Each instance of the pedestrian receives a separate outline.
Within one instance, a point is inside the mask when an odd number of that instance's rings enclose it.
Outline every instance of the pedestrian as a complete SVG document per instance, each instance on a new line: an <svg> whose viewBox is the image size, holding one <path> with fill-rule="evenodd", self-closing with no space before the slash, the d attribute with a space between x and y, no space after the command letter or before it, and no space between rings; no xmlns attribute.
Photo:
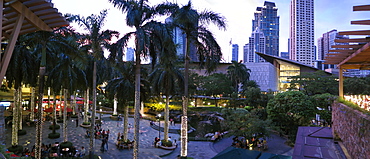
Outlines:
<svg viewBox="0 0 370 159"><path fill-rule="evenodd" d="M76 127L78 127L79 118L77 116L76 121Z"/></svg>
<svg viewBox="0 0 370 159"><path fill-rule="evenodd" d="M101 149L101 150L103 153L105 149L106 139L105 138L102 138Z"/></svg>
<svg viewBox="0 0 370 159"><path fill-rule="evenodd" d="M108 150L108 136L105 137L106 143L105 141L106 147L107 152Z"/></svg>
<svg viewBox="0 0 370 159"><path fill-rule="evenodd" d="M81 148L81 149L79 157L81 157L85 156L86 150L83 145Z"/></svg>

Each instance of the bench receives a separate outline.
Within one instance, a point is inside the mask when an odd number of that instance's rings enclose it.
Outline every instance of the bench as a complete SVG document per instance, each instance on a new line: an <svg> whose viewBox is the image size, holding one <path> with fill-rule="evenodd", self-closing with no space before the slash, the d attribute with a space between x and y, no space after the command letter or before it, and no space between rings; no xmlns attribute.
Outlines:
<svg viewBox="0 0 370 159"><path fill-rule="evenodd" d="M177 146L174 146L168 147L160 145L160 146L157 147L167 150L173 150L177 148Z"/></svg>

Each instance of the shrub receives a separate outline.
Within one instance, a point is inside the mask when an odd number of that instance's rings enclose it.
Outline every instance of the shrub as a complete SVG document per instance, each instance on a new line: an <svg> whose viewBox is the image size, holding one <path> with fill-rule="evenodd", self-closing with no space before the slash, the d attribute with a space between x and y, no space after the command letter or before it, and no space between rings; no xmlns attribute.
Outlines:
<svg viewBox="0 0 370 159"><path fill-rule="evenodd" d="M50 125L49 128L51 130L53 130L53 127L55 127L55 129L60 129L60 125L55 124L57 125L53 126L55 125Z"/></svg>
<svg viewBox="0 0 370 159"><path fill-rule="evenodd" d="M73 144L71 142L67 141L66 142L62 142L60 145L61 148L72 148Z"/></svg>
<svg viewBox="0 0 370 159"><path fill-rule="evenodd" d="M71 115L71 118L78 118L78 115L76 113L75 115Z"/></svg>
<svg viewBox="0 0 370 159"><path fill-rule="evenodd" d="M83 122L82 125L90 125L90 122Z"/></svg>
<svg viewBox="0 0 370 159"><path fill-rule="evenodd" d="M19 136L27 134L26 130L18 130L18 136Z"/></svg>
<svg viewBox="0 0 370 159"><path fill-rule="evenodd" d="M53 139L55 139L60 137L60 133L49 133L48 136L48 138Z"/></svg>
<svg viewBox="0 0 370 159"><path fill-rule="evenodd" d="M161 140L162 146L169 147L173 146L172 145L172 142L170 141Z"/></svg>
<svg viewBox="0 0 370 159"><path fill-rule="evenodd" d="M23 150L23 146L19 145L14 145L16 146L12 146L7 148L8 150L8 151L16 153L22 152Z"/></svg>

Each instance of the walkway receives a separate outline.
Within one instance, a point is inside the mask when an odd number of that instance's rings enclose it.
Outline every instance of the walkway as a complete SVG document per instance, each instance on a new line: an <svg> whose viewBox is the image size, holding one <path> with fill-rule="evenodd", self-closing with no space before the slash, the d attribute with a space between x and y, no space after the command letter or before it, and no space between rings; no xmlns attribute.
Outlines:
<svg viewBox="0 0 370 159"><path fill-rule="evenodd" d="M160 155L164 159L176 159L181 150L181 144L178 140L179 147L173 151L169 150L165 150L153 147L153 142L155 137L158 137L158 131L152 128L148 120L141 119L140 123L139 148L139 158L144 159L161 159ZM101 140L97 139L96 138L94 148L95 150L95 154L100 156L104 159L109 159L132 158L132 150L118 150L115 145L118 132L123 132L123 121L116 121L109 118L110 114L102 114L103 123L101 128L105 130L110 130L109 142L109 150L104 153L100 151ZM232 138L225 138L217 142L195 141L188 141L188 156L197 159L209 159L213 157L223 150L230 146L232 142ZM89 138L85 138L86 129L80 127L76 127L75 119L71 118L68 122L68 141L72 142L77 149L80 149L83 145L89 152ZM269 149L265 152L287 155L291 155L293 149L284 144L285 140L277 135L272 135L269 141ZM27 134L23 136L19 136L19 144L30 149L31 149L35 141L35 127L24 126L24 130L26 130ZM56 130L61 134L61 138L55 139L50 139L46 136L52 131L47 128L53 123L49 122L44 122L43 129L43 143L50 144L57 142L63 142L62 129ZM11 145L11 128L7 126L6 134L7 136L6 145ZM174 139L179 139L181 135L171 133L170 136ZM180 124L176 124L175 126L170 126L170 129L180 129ZM133 138L133 130L131 130L128 137L131 141ZM129 122L132 126L134 122L133 118L129 118ZM161 123L161 127L163 127L163 120ZM163 139L163 132L161 132L161 136ZM158 122L154 123L158 125ZM81 123L82 119L79 120Z"/></svg>

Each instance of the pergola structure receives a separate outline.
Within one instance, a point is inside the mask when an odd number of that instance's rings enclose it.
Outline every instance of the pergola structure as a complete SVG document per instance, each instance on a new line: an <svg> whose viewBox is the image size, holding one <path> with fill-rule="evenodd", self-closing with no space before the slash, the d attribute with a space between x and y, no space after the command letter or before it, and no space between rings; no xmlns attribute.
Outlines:
<svg viewBox="0 0 370 159"><path fill-rule="evenodd" d="M53 5L50 0L0 0L0 8L4 9L0 10L0 33L1 41L7 41L7 46L5 50L1 52L0 57L0 81L4 78L6 71L14 49L15 44L19 35L33 32L41 30L46 31L52 31L56 27L68 26L69 24L56 8L53 8ZM0 47L1 49L1 42Z"/></svg>
<svg viewBox="0 0 370 159"><path fill-rule="evenodd" d="M339 69L339 96L343 97L343 70L347 69L351 69L370 70L370 30L359 30L357 31L347 31L339 32L339 35L363 35L366 37L364 38L340 39L335 40L336 43L345 43L342 45L333 45L332 48L340 48L338 49L329 51L330 53L326 55L325 59L325 64L335 64ZM360 6L354 6L352 11L370 11L370 5L362 5ZM351 24L360 25L370 25L370 20L360 20L356 21L351 21Z"/></svg>

